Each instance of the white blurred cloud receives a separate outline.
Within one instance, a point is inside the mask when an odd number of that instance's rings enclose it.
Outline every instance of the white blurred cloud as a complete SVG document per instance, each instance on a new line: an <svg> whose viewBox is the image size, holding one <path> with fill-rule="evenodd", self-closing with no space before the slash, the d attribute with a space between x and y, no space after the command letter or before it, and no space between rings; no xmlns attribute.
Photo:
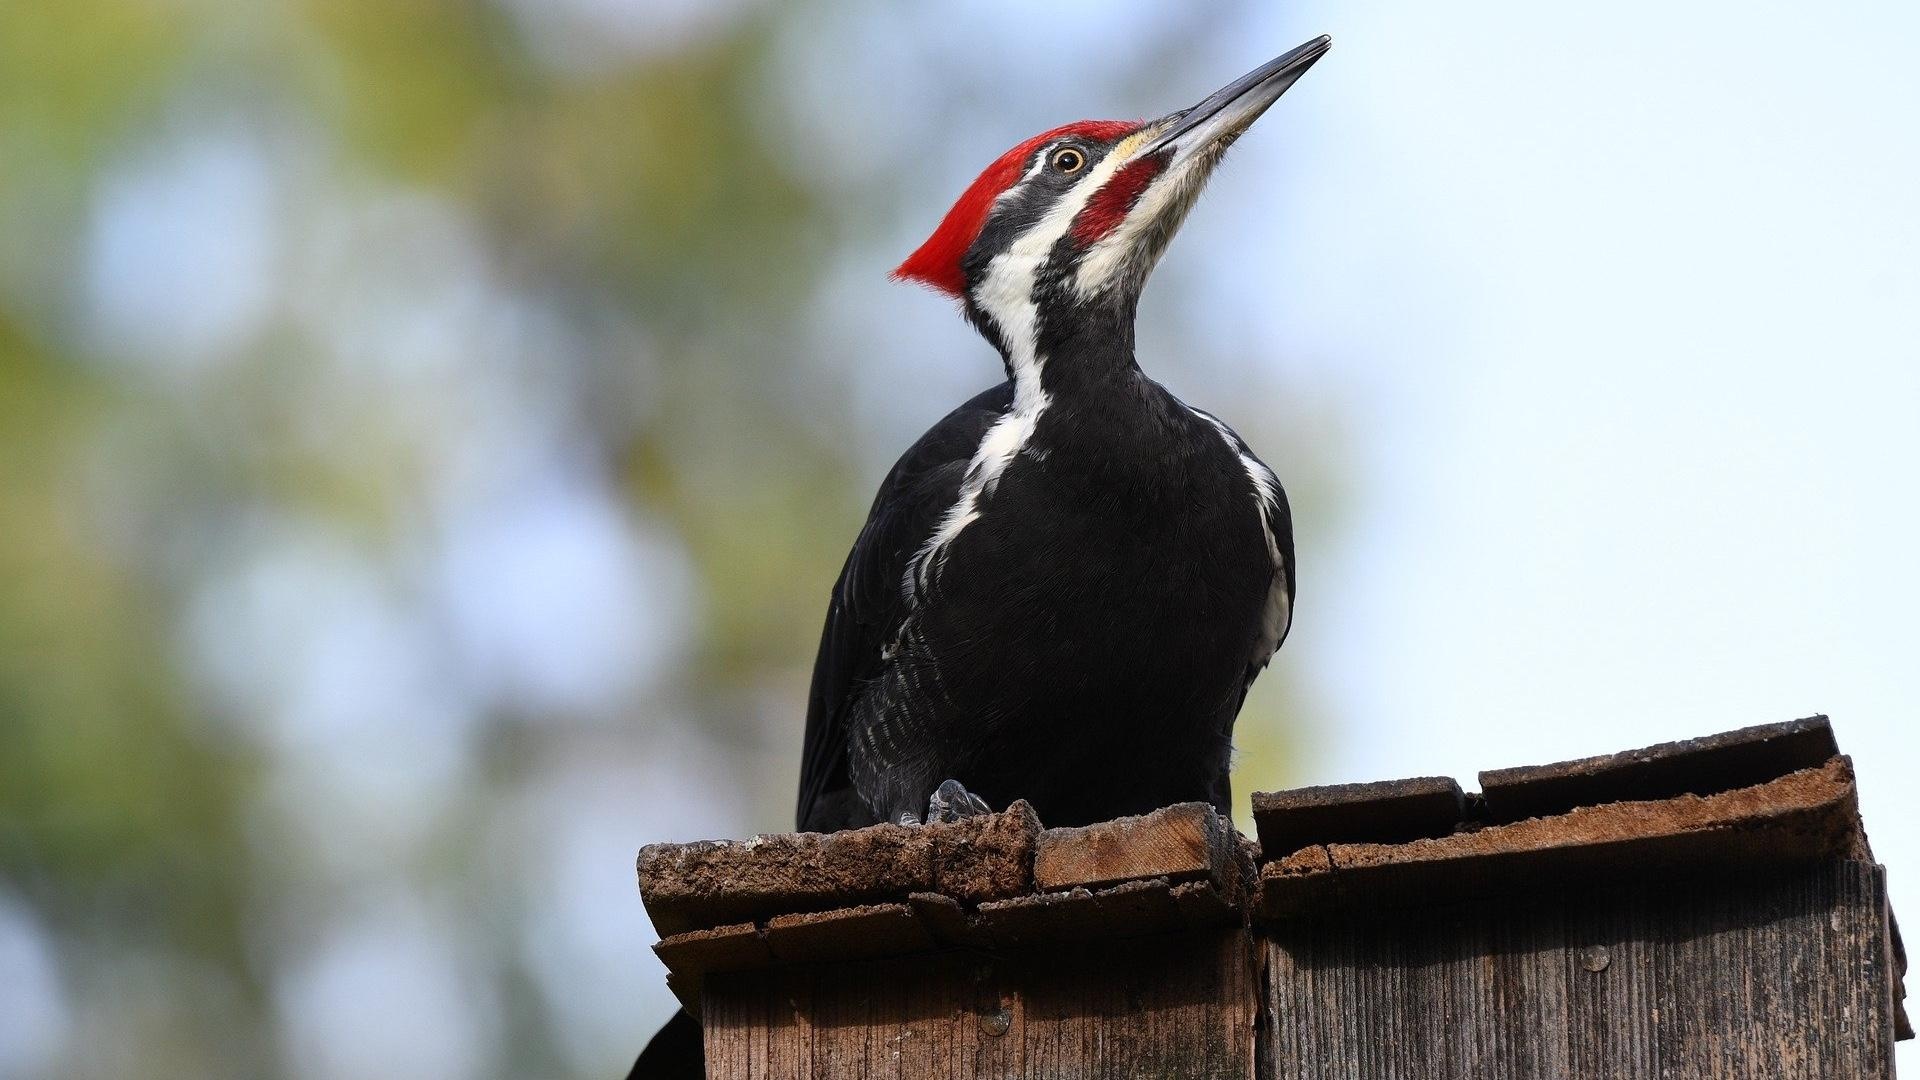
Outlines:
<svg viewBox="0 0 1920 1080"><path fill-rule="evenodd" d="M35 1077L49 1074L71 1034L72 1020L65 998L52 942L29 908L0 891L0 1018L0 1077Z"/></svg>
<svg viewBox="0 0 1920 1080"><path fill-rule="evenodd" d="M436 588L465 677L490 697L534 714L611 719L685 657L692 640L694 574L678 546L666 534L636 527L629 512L606 488L589 484L583 475L526 476L524 487L456 513L447 528L446 547L437 564Z"/></svg>
<svg viewBox="0 0 1920 1080"><path fill-rule="evenodd" d="M188 660L222 713L272 752L273 778L262 793L314 859L344 875L361 875L402 862L418 849L467 778L480 714L472 691L455 679L434 622L374 560L323 525L268 518L248 533L242 551L202 586L187 612Z"/></svg>
<svg viewBox="0 0 1920 1080"><path fill-rule="evenodd" d="M283 1060L289 1075L314 1080L384 1080L395 1076L426 1080L463 1080L486 1075L498 1052L501 1035L497 1005L484 979L464 954L450 924L454 914L403 894L378 898L328 923L308 957L285 970L274 986L281 1022Z"/></svg>
<svg viewBox="0 0 1920 1080"><path fill-rule="evenodd" d="M106 173L95 196L84 260L84 338L114 357L174 375L191 375L231 359L267 319L277 295L280 211L272 161L263 144L240 128L193 129L166 136Z"/></svg>

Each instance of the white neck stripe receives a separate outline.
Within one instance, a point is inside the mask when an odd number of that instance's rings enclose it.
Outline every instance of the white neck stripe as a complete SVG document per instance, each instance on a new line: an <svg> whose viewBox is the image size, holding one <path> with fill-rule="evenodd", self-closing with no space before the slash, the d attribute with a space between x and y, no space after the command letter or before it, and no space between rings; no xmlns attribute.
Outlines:
<svg viewBox="0 0 1920 1080"><path fill-rule="evenodd" d="M1093 195L1127 162L1142 136L1136 134L1122 141L1038 220L989 262L984 278L972 291L973 304L997 327L1014 385L1013 405L987 432L969 464L956 501L908 565L902 587L909 604L932 583L953 541L982 513L982 501L991 495L1003 472L1024 449L1051 400L1041 380L1046 358L1038 352L1039 312L1034 296L1040 275L1055 247ZM1038 174L1047 158L1043 152L1021 184Z"/></svg>

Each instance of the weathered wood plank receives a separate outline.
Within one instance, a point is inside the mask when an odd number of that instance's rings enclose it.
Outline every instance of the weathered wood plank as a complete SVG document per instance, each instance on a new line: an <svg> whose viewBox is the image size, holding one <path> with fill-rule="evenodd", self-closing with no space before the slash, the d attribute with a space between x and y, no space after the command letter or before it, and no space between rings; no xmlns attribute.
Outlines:
<svg viewBox="0 0 1920 1080"><path fill-rule="evenodd" d="M1757 726L1655 746L1551 764L1482 771L1479 776L1485 808L1491 821L1508 822L1617 801L1663 799L1685 794L1704 795L1755 785L1825 762L1840 752L1827 717L1814 716L1789 722Z"/></svg>
<svg viewBox="0 0 1920 1080"><path fill-rule="evenodd" d="M1448 835L1466 816L1465 798L1457 782L1447 777L1420 777L1398 780L1307 787L1275 792L1255 792L1251 797L1258 838L1265 858L1276 859L1310 845L1353 842L1394 843Z"/></svg>
<svg viewBox="0 0 1920 1080"><path fill-rule="evenodd" d="M1470 903L1382 917L1335 914L1274 924L1267 949L1269 1030L1261 1053L1263 1077L1304 1080L1458 1076L1526 1080L1648 1077L1741 1080L1891 1076L1894 985L1882 870L1869 864L1838 860L1821 866L1540 896L1530 905Z"/></svg>
<svg viewBox="0 0 1920 1080"><path fill-rule="evenodd" d="M650 845L639 852L637 866L642 899L657 932L664 937L704 928L872 903L903 902L914 892L936 892L971 903L1023 895L1032 891L1034 852L1041 826L1031 807L1021 800L1002 812L949 823L920 826L881 825L829 834L806 833L767 835L750 839Z"/></svg>
<svg viewBox="0 0 1920 1080"><path fill-rule="evenodd" d="M1505 896L1530 890L1536 882L1646 874L1707 866L1782 865L1864 855L1850 760L1838 755L1820 767L1804 769L1761 784L1702 797L1689 795L1648 802L1619 802L1402 844L1329 844L1306 848L1265 864L1260 873L1259 911L1267 918L1309 914L1323 908L1403 904L1421 907L1466 896Z"/></svg>
<svg viewBox="0 0 1920 1080"><path fill-rule="evenodd" d="M934 946L929 932L908 904L883 904L856 907L829 912L780 916L767 921L765 939L773 960L784 962L857 959L882 956L895 956L927 951Z"/></svg>
<svg viewBox="0 0 1920 1080"><path fill-rule="evenodd" d="M1237 842L1231 824L1208 804L1196 802L1172 805L1145 815L1117 819L1088 826L1048 829L1041 833L1034 854L1034 886L1043 892L1099 887L1134 880L1162 878L1170 882L1207 879L1224 888L1236 873Z"/></svg>
<svg viewBox="0 0 1920 1080"><path fill-rule="evenodd" d="M776 1080L795 1078L982 1080L1150 1077L1174 1080L1241 1080L1251 1074L1258 993L1249 941L1237 927L1049 948L1001 955L955 951L888 960L808 965L708 976L704 994L704 1024L709 1076Z"/></svg>

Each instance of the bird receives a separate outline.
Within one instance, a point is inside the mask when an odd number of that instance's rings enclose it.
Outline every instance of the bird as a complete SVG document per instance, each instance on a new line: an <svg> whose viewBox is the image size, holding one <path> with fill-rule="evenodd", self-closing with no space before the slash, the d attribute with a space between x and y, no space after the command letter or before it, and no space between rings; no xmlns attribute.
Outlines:
<svg viewBox="0 0 1920 1080"><path fill-rule="evenodd" d="M1153 120L1072 122L1024 140L987 165L893 277L944 293L1000 356L1005 379L951 411L905 451L884 479L832 590L809 690L795 819L802 832L960 820L1024 799L1047 825L1082 825L1196 800L1229 814L1232 729L1248 690L1290 631L1297 580L1291 510L1279 478L1224 421L1179 399L1145 373L1136 359L1135 313L1147 279L1232 143L1329 50L1332 40L1322 35L1262 65L1190 107ZM698 1075L700 1028L682 1013L648 1046L632 1076Z"/></svg>
<svg viewBox="0 0 1920 1080"><path fill-rule="evenodd" d="M1279 478L1220 418L1186 403L1144 373L1136 357L1135 315L1144 284L1230 145L1331 47L1323 35L1260 66L1192 107L1149 122L1079 121L1027 138L987 166L894 276L945 293L1000 356L1006 379L947 414L902 455L883 482L833 590L812 677L795 816L803 832L958 818L1025 799L1048 825L1081 825L1195 800L1229 813L1232 726L1250 687L1291 629L1296 576L1291 511Z"/></svg>

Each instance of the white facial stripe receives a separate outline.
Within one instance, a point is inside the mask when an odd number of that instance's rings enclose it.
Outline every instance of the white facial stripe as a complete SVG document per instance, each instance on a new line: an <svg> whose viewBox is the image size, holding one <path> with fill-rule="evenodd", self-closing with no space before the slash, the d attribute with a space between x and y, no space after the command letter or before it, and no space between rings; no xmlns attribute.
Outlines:
<svg viewBox="0 0 1920 1080"><path fill-rule="evenodd" d="M1040 369L1045 359L1036 354L1038 313L1033 300L1033 290L1039 274L1058 242L1093 195L1126 163L1143 138L1138 133L1122 141L1088 172L1088 176L1066 192L1043 216L989 263L984 279L974 291L975 304L996 323L1009 356L1015 380L1015 411L1037 411L1045 407L1040 382ZM1044 167L1045 152L1037 159L1035 168Z"/></svg>
<svg viewBox="0 0 1920 1080"><path fill-rule="evenodd" d="M1012 200L1041 173L1045 166L1049 156L1058 144L1048 145L1037 157L1033 165L1015 182L995 197L994 203L996 207Z"/></svg>
<svg viewBox="0 0 1920 1080"><path fill-rule="evenodd" d="M996 197L996 204L1010 200L1043 171L1050 156L1061 144L1056 142L1043 147L1036 155L1033 163L1020 179Z"/></svg>
<svg viewBox="0 0 1920 1080"><path fill-rule="evenodd" d="M1037 221L990 261L985 276L972 292L973 303L996 324L1015 381L1012 408L989 429L969 464L957 500L908 565L902 587L910 605L929 584L943 562L947 548L981 512L981 499L991 494L1003 472L1024 448L1050 401L1040 378L1046 359L1037 352L1038 312L1033 295L1040 271L1085 204L1128 159L1143 137L1137 133L1121 142ZM1021 184L1038 174L1054 147L1047 147Z"/></svg>

